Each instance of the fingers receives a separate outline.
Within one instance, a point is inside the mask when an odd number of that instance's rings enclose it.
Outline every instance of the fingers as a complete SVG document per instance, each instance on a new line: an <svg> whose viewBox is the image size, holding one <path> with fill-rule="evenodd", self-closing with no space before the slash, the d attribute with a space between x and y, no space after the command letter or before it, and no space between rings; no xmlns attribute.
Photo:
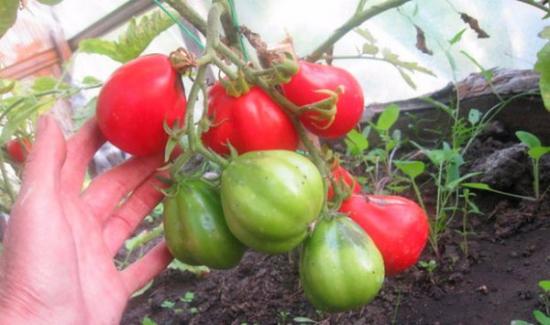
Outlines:
<svg viewBox="0 0 550 325"><path fill-rule="evenodd" d="M163 158L160 154L156 156L133 158L107 172L102 174L95 179L85 191L82 195L82 199L88 204L94 214L102 224L108 218L123 197L132 191L147 179L163 162Z"/></svg>
<svg viewBox="0 0 550 325"><path fill-rule="evenodd" d="M161 201L164 196L160 189L167 186L156 178L156 174L151 176L138 188L135 191L127 201L111 215L104 225L103 236L107 247L113 256L117 253L124 241L133 233L135 229L147 214Z"/></svg>
<svg viewBox="0 0 550 325"><path fill-rule="evenodd" d="M93 118L85 123L79 131L68 140L67 145L67 157L63 169L62 183L64 187L67 191L79 193L83 183L87 168L96 151L106 142L100 131L95 118Z"/></svg>
<svg viewBox="0 0 550 325"><path fill-rule="evenodd" d="M66 147L64 137L55 120L47 115L43 115L38 122L37 137L26 163L23 175L23 183L20 195L20 204L23 204L29 197L30 192L41 191L50 195L58 191L60 173L66 156Z"/></svg>
<svg viewBox="0 0 550 325"><path fill-rule="evenodd" d="M121 272L122 278L130 295L147 284L150 280L166 268L173 258L169 252L164 242L161 242L140 259L135 262Z"/></svg>

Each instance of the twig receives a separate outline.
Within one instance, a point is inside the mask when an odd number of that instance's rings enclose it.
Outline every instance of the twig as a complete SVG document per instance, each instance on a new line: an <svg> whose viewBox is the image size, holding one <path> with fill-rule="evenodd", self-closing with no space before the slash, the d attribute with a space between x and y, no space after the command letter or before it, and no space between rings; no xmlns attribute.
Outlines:
<svg viewBox="0 0 550 325"><path fill-rule="evenodd" d="M520 2L530 5L539 9L547 13L548 14L550 14L550 7L547 7L540 3L534 0L517 0Z"/></svg>
<svg viewBox="0 0 550 325"><path fill-rule="evenodd" d="M359 26L369 19L387 10L398 7L411 0L389 0L381 4L373 6L361 12L354 15L341 26L334 31L332 35L308 56L306 58L307 61L314 62L318 60L340 39L351 30Z"/></svg>

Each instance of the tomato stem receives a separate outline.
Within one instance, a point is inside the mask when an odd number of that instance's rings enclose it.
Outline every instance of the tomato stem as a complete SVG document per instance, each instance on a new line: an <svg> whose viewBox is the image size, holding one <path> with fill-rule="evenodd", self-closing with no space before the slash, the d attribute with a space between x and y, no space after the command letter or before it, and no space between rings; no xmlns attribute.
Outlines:
<svg viewBox="0 0 550 325"><path fill-rule="evenodd" d="M314 62L322 58L323 55L338 41L351 30L359 26L369 19L385 11L402 5L411 0L389 0L385 2L377 5L374 5L363 11L358 11L341 26L336 29L331 36L314 50L310 55L306 57L306 60L310 62Z"/></svg>

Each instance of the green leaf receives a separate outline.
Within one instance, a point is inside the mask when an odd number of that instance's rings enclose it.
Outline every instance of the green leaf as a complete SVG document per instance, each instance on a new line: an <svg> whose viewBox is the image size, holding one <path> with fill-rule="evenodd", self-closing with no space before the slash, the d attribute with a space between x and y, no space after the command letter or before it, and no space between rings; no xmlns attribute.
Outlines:
<svg viewBox="0 0 550 325"><path fill-rule="evenodd" d="M477 124L480 120L482 115L480 111L476 109L470 109L468 115L468 121L473 125Z"/></svg>
<svg viewBox="0 0 550 325"><path fill-rule="evenodd" d="M450 45L453 45L459 42L462 38L462 37L466 30L466 28L464 28L453 36L449 41Z"/></svg>
<svg viewBox="0 0 550 325"><path fill-rule="evenodd" d="M299 323L317 323L316 321L306 317L302 317L298 316L300 317L294 317L293 320L294 322Z"/></svg>
<svg viewBox="0 0 550 325"><path fill-rule="evenodd" d="M195 294L193 292L189 291L188 291L179 299L182 301L188 303L192 302L195 298Z"/></svg>
<svg viewBox="0 0 550 325"><path fill-rule="evenodd" d="M346 135L345 142L346 146L351 155L357 156L362 154L364 150L365 150L369 147L369 143L367 139L360 133L357 130L353 129Z"/></svg>
<svg viewBox="0 0 550 325"><path fill-rule="evenodd" d="M0 95L2 95L12 91L14 88L16 84L17 83L13 80L4 79L0 79Z"/></svg>
<svg viewBox="0 0 550 325"><path fill-rule="evenodd" d="M468 53L462 50L459 52L462 54L470 60L480 71L480 73L484 78L487 82L491 82L493 78L494 75L492 71L488 70L485 69L475 58Z"/></svg>
<svg viewBox="0 0 550 325"><path fill-rule="evenodd" d="M15 22L17 17L17 13L19 6L19 0L0 0L0 39Z"/></svg>
<svg viewBox="0 0 550 325"><path fill-rule="evenodd" d="M174 308L175 306L175 302L168 300L164 300L161 304L160 306L163 308L170 309Z"/></svg>
<svg viewBox="0 0 550 325"><path fill-rule="evenodd" d="M540 74L539 85L540 90L543 101L546 109L550 111L550 42L546 42L548 43L537 53L537 61L533 69Z"/></svg>
<svg viewBox="0 0 550 325"><path fill-rule="evenodd" d="M544 147L540 146L542 147L536 147L529 149L528 154L530 157L536 160L540 159L542 156L547 154L550 153L550 147Z"/></svg>
<svg viewBox="0 0 550 325"><path fill-rule="evenodd" d="M446 185L447 189L450 191L454 190L456 187L467 179L478 175L482 173L479 172L472 172L474 173L469 173L459 178L457 178L453 180Z"/></svg>
<svg viewBox="0 0 550 325"><path fill-rule="evenodd" d="M159 325L156 322L147 316L145 316L142 321L141 324L144 325Z"/></svg>
<svg viewBox="0 0 550 325"><path fill-rule="evenodd" d="M538 34L540 38L541 38L545 39L550 40L550 26L545 26L543 30Z"/></svg>
<svg viewBox="0 0 550 325"><path fill-rule="evenodd" d="M90 86L101 85L102 83L102 81L92 76L87 76L83 78L82 83L82 84L86 86Z"/></svg>
<svg viewBox="0 0 550 325"><path fill-rule="evenodd" d="M93 53L105 55L116 61L123 63L127 62L139 56L153 40L157 36L162 32L171 27L174 23L167 15L158 10L139 19L133 18L129 23L127 30L119 37L118 41L110 41L98 39L89 39L81 41L78 49L85 53Z"/></svg>
<svg viewBox="0 0 550 325"><path fill-rule="evenodd" d="M492 189L489 185L484 183L479 183L473 182L471 183L463 183L462 186L465 187L476 189L485 190L491 191Z"/></svg>
<svg viewBox="0 0 550 325"><path fill-rule="evenodd" d="M399 73L402 78L411 88L416 90L416 85L412 79L403 69L399 68L397 69Z"/></svg>
<svg viewBox="0 0 550 325"><path fill-rule="evenodd" d="M356 32L361 36L368 42L372 44L376 43L376 40L369 31L370 30L366 29L356 28L355 31Z"/></svg>
<svg viewBox="0 0 550 325"><path fill-rule="evenodd" d="M399 106L395 104L391 104L387 106L386 106L384 110L377 119L376 128L381 131L388 131L395 123L398 119L399 118L400 110Z"/></svg>
<svg viewBox="0 0 550 325"><path fill-rule="evenodd" d="M379 52L379 48L373 44L365 43L362 48L362 53L365 54L370 55L374 55L378 53Z"/></svg>
<svg viewBox="0 0 550 325"><path fill-rule="evenodd" d="M537 136L531 133L524 131L517 131L515 134L518 139L524 144L528 146L530 148L540 147L542 145L540 141Z"/></svg>
<svg viewBox="0 0 550 325"><path fill-rule="evenodd" d="M550 280L542 280L538 282L539 287L546 293L550 292Z"/></svg>
<svg viewBox="0 0 550 325"><path fill-rule="evenodd" d="M394 161L395 166L405 174L413 179L422 174L425 170L425 163L420 161Z"/></svg>
<svg viewBox="0 0 550 325"><path fill-rule="evenodd" d="M45 76L43 77L39 77L35 79L32 86L32 90L38 93L43 92L45 92L57 89L67 89L70 87L68 84L61 82L61 81L50 76Z"/></svg>
<svg viewBox="0 0 550 325"><path fill-rule="evenodd" d="M538 321L540 325L550 325L550 317L539 310L535 310L534 312L533 310L533 317Z"/></svg>

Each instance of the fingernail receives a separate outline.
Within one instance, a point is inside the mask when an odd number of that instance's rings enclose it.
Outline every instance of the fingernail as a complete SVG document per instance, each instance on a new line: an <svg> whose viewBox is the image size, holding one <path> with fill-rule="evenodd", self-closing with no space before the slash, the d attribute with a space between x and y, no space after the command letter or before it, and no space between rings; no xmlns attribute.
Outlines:
<svg viewBox="0 0 550 325"><path fill-rule="evenodd" d="M40 117L38 121L37 129L37 133L41 133L44 132L47 127L49 119L48 116L44 115L40 116Z"/></svg>

